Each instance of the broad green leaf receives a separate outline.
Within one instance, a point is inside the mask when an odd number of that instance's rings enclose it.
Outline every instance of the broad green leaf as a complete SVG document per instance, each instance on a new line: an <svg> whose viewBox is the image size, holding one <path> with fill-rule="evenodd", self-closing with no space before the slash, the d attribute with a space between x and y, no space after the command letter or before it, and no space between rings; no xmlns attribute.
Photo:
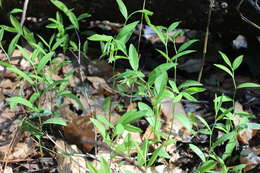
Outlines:
<svg viewBox="0 0 260 173"><path fill-rule="evenodd" d="M87 166L89 170L87 170L91 173L99 173L99 172L93 164L88 161L87 162Z"/></svg>
<svg viewBox="0 0 260 173"><path fill-rule="evenodd" d="M139 62L138 52L137 51L133 44L131 44L129 48L129 61L131 66L133 70L137 71L138 70Z"/></svg>
<svg viewBox="0 0 260 173"><path fill-rule="evenodd" d="M15 67L8 67L8 71L9 69L10 71L15 73L19 76L26 80L27 81L32 85L35 85L34 81L30 78L27 74Z"/></svg>
<svg viewBox="0 0 260 173"><path fill-rule="evenodd" d="M141 146L141 147L136 146L138 147L136 147L138 152L137 153L137 161L139 165L143 165L145 164L147 160L147 156L149 144L149 141L146 139L145 139L142 145Z"/></svg>
<svg viewBox="0 0 260 173"><path fill-rule="evenodd" d="M91 14L87 13L85 13L81 14L80 16L78 16L77 20L79 21L86 18L91 17Z"/></svg>
<svg viewBox="0 0 260 173"><path fill-rule="evenodd" d="M122 0L116 0L117 3L119 7L119 9L121 13L125 19L126 21L128 17L128 12L126 7Z"/></svg>
<svg viewBox="0 0 260 173"><path fill-rule="evenodd" d="M26 131L27 132L31 135L37 137L39 140L40 138L44 133L39 129L39 128L28 121L24 120L23 122L22 120L21 128L22 126L22 131Z"/></svg>
<svg viewBox="0 0 260 173"><path fill-rule="evenodd" d="M243 55L242 55L238 57L234 60L234 61L232 65L233 70L235 70L239 67L243 60Z"/></svg>
<svg viewBox="0 0 260 173"><path fill-rule="evenodd" d="M138 106L139 110L145 112L146 117L149 117L154 115L154 113L151 107L146 104L142 102L138 102Z"/></svg>
<svg viewBox="0 0 260 173"><path fill-rule="evenodd" d="M181 22L174 22L168 27L167 32L171 32L177 28Z"/></svg>
<svg viewBox="0 0 260 173"><path fill-rule="evenodd" d="M185 128L187 128L188 131L192 132L192 124L186 115L181 114L177 113L176 114L175 112L174 117L178 118Z"/></svg>
<svg viewBox="0 0 260 173"><path fill-rule="evenodd" d="M48 124L53 124L65 126L67 125L66 121L64 119L57 117L55 118L51 118L47 120L42 123L43 125Z"/></svg>
<svg viewBox="0 0 260 173"><path fill-rule="evenodd" d="M169 83L173 92L178 93L179 93L179 90L176 84L177 83L171 80L169 80Z"/></svg>
<svg viewBox="0 0 260 173"><path fill-rule="evenodd" d="M63 36L62 38L58 39L57 40L53 46L52 46L51 50L53 51L57 49L61 44L63 44L66 39L68 39L67 35Z"/></svg>
<svg viewBox="0 0 260 173"><path fill-rule="evenodd" d="M15 8L11 10L10 14L22 13L24 11L21 9Z"/></svg>
<svg viewBox="0 0 260 173"><path fill-rule="evenodd" d="M171 61L170 57L164 52L158 49L155 50L158 51L169 63Z"/></svg>
<svg viewBox="0 0 260 173"><path fill-rule="evenodd" d="M119 135L123 134L124 130L125 130L124 126L120 123L118 123L115 128L114 133L114 135Z"/></svg>
<svg viewBox="0 0 260 173"><path fill-rule="evenodd" d="M189 144L189 146L192 150L195 154L196 153L199 158L204 162L206 161L206 158L204 154L200 149L200 148L195 145L191 144Z"/></svg>
<svg viewBox="0 0 260 173"><path fill-rule="evenodd" d="M162 146L162 145L154 151L151 158L150 159L148 163L147 167L151 167L157 159L161 150L163 149Z"/></svg>
<svg viewBox="0 0 260 173"><path fill-rule="evenodd" d="M17 31L14 27L10 27L5 25L0 25L1 29L2 28L6 31L13 33L17 33Z"/></svg>
<svg viewBox="0 0 260 173"><path fill-rule="evenodd" d="M12 65L6 62L2 61L0 61L0 65L6 67L12 67Z"/></svg>
<svg viewBox="0 0 260 173"><path fill-rule="evenodd" d="M114 126L107 120L105 116L99 114L96 116L97 120L98 120L105 124L106 125L111 128L114 128Z"/></svg>
<svg viewBox="0 0 260 173"><path fill-rule="evenodd" d="M192 95L200 92L204 92L206 89L205 88L197 87L191 87L186 89L182 92L184 92L188 93Z"/></svg>
<svg viewBox="0 0 260 173"><path fill-rule="evenodd" d="M1 42L3 38L4 33L4 29L2 27L0 30L0 44L1 46Z"/></svg>
<svg viewBox="0 0 260 173"><path fill-rule="evenodd" d="M88 36L88 40L95 41L110 41L114 38L111 36L105 35L95 34L93 35L89 37Z"/></svg>
<svg viewBox="0 0 260 173"><path fill-rule="evenodd" d="M230 156L231 156L231 155L233 151L236 146L237 142L235 137L234 137L232 138L228 141L228 142L225 147L225 151L222 156L223 161L224 160Z"/></svg>
<svg viewBox="0 0 260 173"><path fill-rule="evenodd" d="M237 86L237 89L249 87L260 87L260 85L255 83L251 83L247 82L249 83L243 83Z"/></svg>
<svg viewBox="0 0 260 173"><path fill-rule="evenodd" d="M24 37L29 44L32 45L33 43L36 44L36 39L35 41L34 33L30 31L27 27L25 27L24 25L23 30Z"/></svg>
<svg viewBox="0 0 260 173"><path fill-rule="evenodd" d="M191 53L195 52L195 50L185 50L183 51L179 53L178 53L171 58L171 61L173 61L177 59L178 58Z"/></svg>
<svg viewBox="0 0 260 173"><path fill-rule="evenodd" d="M184 98L186 98L188 100L193 101L197 101L197 99L190 94L186 92L181 92Z"/></svg>
<svg viewBox="0 0 260 173"><path fill-rule="evenodd" d="M125 55L127 56L127 52L125 42L122 40L114 40L114 41L116 45L117 49L121 50L124 54Z"/></svg>
<svg viewBox="0 0 260 173"><path fill-rule="evenodd" d="M247 127L251 129L260 130L260 124L256 123L246 123Z"/></svg>
<svg viewBox="0 0 260 173"><path fill-rule="evenodd" d="M177 52L181 52L188 48L189 47L194 43L200 40L190 40L184 43L179 47Z"/></svg>
<svg viewBox="0 0 260 173"><path fill-rule="evenodd" d="M40 72L51 59L55 52L49 52L49 53L42 57L40 60L39 64L38 64L36 69L38 73Z"/></svg>
<svg viewBox="0 0 260 173"><path fill-rule="evenodd" d="M70 91L65 91L67 90L63 91L62 90L59 94L58 92L58 96L62 96L70 98L76 101L78 105L79 105L82 110L83 106L81 102L77 96Z"/></svg>
<svg viewBox="0 0 260 173"><path fill-rule="evenodd" d="M37 110L33 104L29 101L19 96L14 96L16 97L7 98L6 101L10 102L11 109L15 109L17 105L17 104L21 104L31 109L32 110Z"/></svg>
<svg viewBox="0 0 260 173"><path fill-rule="evenodd" d="M7 53L9 57L10 57L14 50L19 39L21 35L19 34L17 34L12 40L9 45L8 48L8 49Z"/></svg>
<svg viewBox="0 0 260 173"><path fill-rule="evenodd" d="M21 47L22 46L17 45L18 48L22 54L25 59L33 66L34 64L31 59L31 57L28 52L28 51Z"/></svg>
<svg viewBox="0 0 260 173"><path fill-rule="evenodd" d="M104 139L105 137L106 139L106 129L104 125L102 123L95 119L91 118L90 119L91 121L95 126L98 130Z"/></svg>
<svg viewBox="0 0 260 173"><path fill-rule="evenodd" d="M127 131L132 132L139 133L143 133L143 131L139 128L130 124L126 124L125 126L124 124L124 127Z"/></svg>
<svg viewBox="0 0 260 173"><path fill-rule="evenodd" d="M157 77L164 71L167 71L177 65L175 63L171 63L171 62L169 63L165 63L158 66L154 69L153 70L149 75L148 82L149 85L152 85Z"/></svg>
<svg viewBox="0 0 260 173"><path fill-rule="evenodd" d="M196 115L196 119L197 118L206 126L204 127L208 127L206 128L211 131L211 129L207 122L206 122L204 118L199 115Z"/></svg>
<svg viewBox="0 0 260 173"><path fill-rule="evenodd" d="M200 173L204 173L207 172L216 168L217 162L213 160L209 160L205 162L198 168L198 172Z"/></svg>
<svg viewBox="0 0 260 173"><path fill-rule="evenodd" d="M229 59L225 54L220 51L219 52L220 54L225 63L231 68L232 68L232 67L231 63Z"/></svg>
<svg viewBox="0 0 260 173"><path fill-rule="evenodd" d="M66 15L67 15L70 21L77 30L79 30L79 24L77 18L74 13L70 10L69 11Z"/></svg>
<svg viewBox="0 0 260 173"><path fill-rule="evenodd" d="M115 38L117 40L123 41L122 42L123 44L127 44L126 43L129 39L135 30L136 27L139 22L140 21L137 21L130 23L124 26L120 31Z"/></svg>
<svg viewBox="0 0 260 173"><path fill-rule="evenodd" d="M34 92L30 97L29 101L32 103L36 103L35 102L41 95L42 94L38 91L39 92Z"/></svg>
<svg viewBox="0 0 260 173"><path fill-rule="evenodd" d="M14 16L10 15L10 20L12 24L19 34L22 35L23 34L23 30L20 23L19 22Z"/></svg>
<svg viewBox="0 0 260 173"><path fill-rule="evenodd" d="M233 74L232 73L226 66L219 64L214 64L215 66L222 70L226 72L233 78Z"/></svg>
<svg viewBox="0 0 260 173"><path fill-rule="evenodd" d="M132 110L128 112L127 112L121 116L121 117L118 121L117 123L120 123L124 125L135 121L139 119L140 119L145 116L145 112L141 111Z"/></svg>
<svg viewBox="0 0 260 173"><path fill-rule="evenodd" d="M202 84L200 82L192 80L188 80L184 82L179 85L178 89L183 89L184 88L198 86L202 86Z"/></svg>
<svg viewBox="0 0 260 173"><path fill-rule="evenodd" d="M232 139L234 137L235 133L233 131L228 133L227 133L222 136L218 139L216 141L213 145L212 148L213 149L218 146L219 146L226 141Z"/></svg>
<svg viewBox="0 0 260 173"><path fill-rule="evenodd" d="M101 160L101 170L100 168L99 172L106 173L112 173L111 169L109 165L105 159L103 157Z"/></svg>

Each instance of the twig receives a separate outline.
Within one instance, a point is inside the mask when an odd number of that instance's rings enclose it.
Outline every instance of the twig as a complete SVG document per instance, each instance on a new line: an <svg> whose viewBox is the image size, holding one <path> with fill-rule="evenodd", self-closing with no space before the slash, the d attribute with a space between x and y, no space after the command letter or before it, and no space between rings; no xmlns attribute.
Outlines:
<svg viewBox="0 0 260 173"><path fill-rule="evenodd" d="M240 10L240 8L242 4L244 1L245 0L241 0L237 6L236 8L239 13L242 20L243 20L254 27L260 30L260 26L254 23L244 16Z"/></svg>
<svg viewBox="0 0 260 173"><path fill-rule="evenodd" d="M22 16L20 26L21 24L21 28L23 26L25 21L27 9L28 7L29 0L25 0L24 2Z"/></svg>
<svg viewBox="0 0 260 173"><path fill-rule="evenodd" d="M202 65L199 73L198 80L200 83L202 75L205 63L206 56L207 50L208 41L209 29L210 24L211 20L212 8L213 8L214 0L208 0L210 1L209 10L207 24L205 36L204 43L203 53L202 60Z"/></svg>
<svg viewBox="0 0 260 173"><path fill-rule="evenodd" d="M137 49L139 53L140 46L141 38L143 27L143 16L144 16L142 12L141 17L141 22L139 31L138 44L138 49ZM146 0L144 0L143 3L142 11L143 9L144 11L146 4Z"/></svg>

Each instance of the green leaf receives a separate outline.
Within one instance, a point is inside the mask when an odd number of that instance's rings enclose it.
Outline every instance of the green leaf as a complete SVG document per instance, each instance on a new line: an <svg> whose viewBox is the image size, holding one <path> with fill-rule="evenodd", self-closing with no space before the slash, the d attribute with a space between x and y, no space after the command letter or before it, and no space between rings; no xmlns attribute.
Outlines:
<svg viewBox="0 0 260 173"><path fill-rule="evenodd" d="M124 26L120 31L115 38L117 40L123 41L122 42L123 44L127 44L126 43L129 39L135 30L136 27L139 22L140 21L137 21L130 23Z"/></svg>
<svg viewBox="0 0 260 173"><path fill-rule="evenodd" d="M247 127L251 129L260 130L260 124L256 123L246 123Z"/></svg>
<svg viewBox="0 0 260 173"><path fill-rule="evenodd" d="M99 172L93 164L88 161L87 162L87 166L89 170L87 170L91 172L89 173L99 173Z"/></svg>
<svg viewBox="0 0 260 173"><path fill-rule="evenodd" d="M200 149L200 148L195 145L191 144L189 144L189 146L192 150L195 154L196 153L199 158L204 162L206 161L206 158L204 154Z"/></svg>
<svg viewBox="0 0 260 173"><path fill-rule="evenodd" d="M137 51L133 44L131 44L129 48L129 61L131 66L133 70L137 71L138 70L139 62L138 52Z"/></svg>
<svg viewBox="0 0 260 173"><path fill-rule="evenodd" d="M82 110L83 106L81 102L77 96L70 91L64 90L66 91L61 91L59 94L58 92L58 96L62 96L70 98L76 101L78 105L79 105Z"/></svg>
<svg viewBox="0 0 260 173"><path fill-rule="evenodd" d="M223 65L219 64L214 64L215 66L222 70L226 72L233 78L233 74L232 73L228 68Z"/></svg>
<svg viewBox="0 0 260 173"><path fill-rule="evenodd" d="M37 66L36 71L39 73L51 59L55 52L49 52L49 53L42 57L40 60L39 64Z"/></svg>
<svg viewBox="0 0 260 173"><path fill-rule="evenodd" d="M137 120L140 119L145 116L145 112L141 111L132 110L128 112L127 112L121 116L121 117L118 121L117 123L120 123L124 125L128 124Z"/></svg>
<svg viewBox="0 0 260 173"><path fill-rule="evenodd" d="M16 97L7 98L6 101L10 102L11 109L15 109L17 105L17 104L21 104L31 109L32 110L37 110L37 108L29 101L19 96L14 96Z"/></svg>
<svg viewBox="0 0 260 173"><path fill-rule="evenodd" d="M204 173L216 168L217 162L213 160L209 160L205 162L198 168L198 172L200 173Z"/></svg>
<svg viewBox="0 0 260 173"><path fill-rule="evenodd" d="M77 18L73 12L67 8L67 6L62 2L58 0L51 0L52 3L58 8L62 11L63 11L64 14L68 16L66 17L68 17L70 21L76 29L79 29L79 25L77 19Z"/></svg>
<svg viewBox="0 0 260 173"><path fill-rule="evenodd" d="M174 117L178 118L185 128L187 128L188 131L192 132L192 124L186 115L181 114L177 113L173 115L175 116Z"/></svg>
<svg viewBox="0 0 260 173"><path fill-rule="evenodd" d="M62 38L58 39L57 40L53 46L52 46L51 50L53 51L57 49L61 44L65 42L66 39L68 39L67 35L64 35Z"/></svg>
<svg viewBox="0 0 260 173"><path fill-rule="evenodd" d="M124 125L124 127L127 131L139 133L143 133L143 131L139 128L135 126L129 124L125 124L127 125Z"/></svg>
<svg viewBox="0 0 260 173"><path fill-rule="evenodd" d="M181 52L188 48L189 47L194 43L200 40L190 40L182 44L179 48L177 52Z"/></svg>
<svg viewBox="0 0 260 173"><path fill-rule="evenodd" d="M106 137L106 129L104 125L100 122L95 119L91 118L90 119L92 123L93 123L100 133L105 140Z"/></svg>
<svg viewBox="0 0 260 173"><path fill-rule="evenodd" d="M89 37L88 36L88 40L95 41L110 41L114 38L111 36L105 35L95 34L93 35Z"/></svg>
<svg viewBox="0 0 260 173"><path fill-rule="evenodd" d="M10 20L12 24L19 34L22 35L23 34L23 30L19 22L14 16L10 15Z"/></svg>
<svg viewBox="0 0 260 173"><path fill-rule="evenodd" d="M170 57L164 52L158 49L155 50L158 51L169 63L171 61Z"/></svg>
<svg viewBox="0 0 260 173"><path fill-rule="evenodd" d="M225 54L220 51L219 52L220 54L225 63L231 68L232 68L232 67L231 63L229 59Z"/></svg>
<svg viewBox="0 0 260 173"><path fill-rule="evenodd" d="M235 133L233 131L228 133L227 133L222 136L218 139L217 140L213 145L212 148L213 149L218 146L219 146L226 141L232 139L234 137Z"/></svg>
<svg viewBox="0 0 260 173"><path fill-rule="evenodd" d="M198 115L196 115L196 119L197 118L206 126L204 127L208 127L207 128L211 133L211 128L210 127L203 117L202 117Z"/></svg>
<svg viewBox="0 0 260 173"><path fill-rule="evenodd" d="M14 27L10 27L5 25L0 25L0 27L4 29L6 31L14 33L17 33L17 31Z"/></svg>
<svg viewBox="0 0 260 173"><path fill-rule="evenodd" d="M190 87L194 86L192 87L197 86L202 86L204 85L200 83L200 82L192 80L188 80L184 82L179 85L178 89L181 89Z"/></svg>
<svg viewBox="0 0 260 173"><path fill-rule="evenodd" d="M183 51L179 53L178 53L171 58L171 61L173 61L177 59L178 58L191 53L195 52L195 50L185 50Z"/></svg>
<svg viewBox="0 0 260 173"><path fill-rule="evenodd" d="M255 83L251 83L247 82L249 83L243 83L237 86L237 89L249 87L260 87L260 85Z"/></svg>
<svg viewBox="0 0 260 173"><path fill-rule="evenodd" d="M6 67L12 67L12 65L6 62L2 61L0 61L0 65Z"/></svg>
<svg viewBox="0 0 260 173"><path fill-rule="evenodd" d="M177 87L176 82L175 82L171 80L169 80L169 83L173 92L178 93L179 93L179 89Z"/></svg>
<svg viewBox="0 0 260 173"><path fill-rule="evenodd" d="M160 153L163 148L162 149L162 145L154 151L151 158L150 159L148 163L147 167L151 167L157 159Z"/></svg>
<svg viewBox="0 0 260 173"><path fill-rule="evenodd" d="M117 3L119 7L119 9L121 13L125 19L126 21L128 17L128 12L126 7L122 0L116 0Z"/></svg>
<svg viewBox="0 0 260 173"><path fill-rule="evenodd" d="M167 71L177 65L175 63L171 63L171 62L169 63L165 63L158 66L154 69L153 70L149 75L148 82L149 85L152 85L156 79L163 71Z"/></svg>
<svg viewBox="0 0 260 173"><path fill-rule="evenodd" d="M123 134L124 130L125 130L123 125L120 123L118 123L115 128L114 135L119 135Z"/></svg>
<svg viewBox="0 0 260 173"><path fill-rule="evenodd" d="M86 18L91 17L91 14L87 13L85 13L81 14L80 16L78 16L77 20L79 21Z"/></svg>
<svg viewBox="0 0 260 173"><path fill-rule="evenodd" d="M28 51L21 47L22 46L17 45L18 48L22 54L25 59L33 66L34 64L31 59L31 57L28 52Z"/></svg>
<svg viewBox="0 0 260 173"><path fill-rule="evenodd" d="M243 55L242 55L238 57L234 60L234 61L232 65L233 70L235 70L239 67L243 60Z"/></svg>
<svg viewBox="0 0 260 173"><path fill-rule="evenodd" d="M16 8L12 9L13 10L9 13L11 14L22 13L24 11L21 9Z"/></svg>
<svg viewBox="0 0 260 173"><path fill-rule="evenodd" d="M19 39L21 35L19 34L17 34L12 40L9 45L8 48L8 52L7 53L9 57L10 57L14 50Z"/></svg>
<svg viewBox="0 0 260 173"><path fill-rule="evenodd" d="M66 121L64 119L57 117L55 118L51 118L47 120L42 123L44 125L49 124L53 124L65 126L67 125Z"/></svg>
<svg viewBox="0 0 260 173"><path fill-rule="evenodd" d="M4 33L4 29L2 27L0 30L0 46L2 43L1 42L3 38Z"/></svg>
<svg viewBox="0 0 260 173"><path fill-rule="evenodd" d="M96 119L100 121L109 127L113 129L114 127L106 118L105 116L99 114L95 117L98 118Z"/></svg>
<svg viewBox="0 0 260 173"><path fill-rule="evenodd" d="M103 157L101 160L101 170L100 168L99 172L106 173L112 173L111 169L109 165L105 159Z"/></svg>
<svg viewBox="0 0 260 173"><path fill-rule="evenodd" d="M10 71L15 73L27 81L32 85L35 85L34 81L30 78L27 74L15 67L8 67L8 71L9 69Z"/></svg>
<svg viewBox="0 0 260 173"><path fill-rule="evenodd" d="M29 134L38 138L39 139L44 133L36 126L32 124L28 121L24 120L26 121L22 121L22 126L21 124L22 130L23 131L29 132Z"/></svg>
<svg viewBox="0 0 260 173"><path fill-rule="evenodd" d="M222 156L223 161L224 160L230 156L231 156L231 155L233 151L236 146L237 142L235 137L234 137L232 138L228 141L228 142L225 147L225 151Z"/></svg>
<svg viewBox="0 0 260 173"><path fill-rule="evenodd" d="M171 32L177 28L181 22L177 21L179 22L174 22L168 27L167 32Z"/></svg>

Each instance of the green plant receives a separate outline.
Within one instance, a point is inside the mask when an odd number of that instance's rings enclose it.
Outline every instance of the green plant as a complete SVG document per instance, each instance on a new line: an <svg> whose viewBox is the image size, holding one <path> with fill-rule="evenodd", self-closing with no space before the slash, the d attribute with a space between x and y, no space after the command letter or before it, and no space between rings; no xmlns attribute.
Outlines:
<svg viewBox="0 0 260 173"><path fill-rule="evenodd" d="M10 14L10 19L12 26L1 25L0 34L0 47L8 59L8 62L0 61L0 65L5 67L8 70L16 74L21 82L22 86L25 82L30 84L34 92L29 97L22 94L18 96L11 97L6 99L10 104L11 109L15 109L19 105L23 105L26 111L30 115L22 121L22 128L36 137L40 140L41 136L45 133L42 132L42 126L48 124L56 124L65 126L66 122L60 117L59 113L55 111L54 107L59 107L63 102L63 98L66 97L73 99L82 107L82 105L77 97L70 91L66 89L69 81L73 76L74 70L71 71L64 75L63 80L55 80L52 76L64 66L71 62L57 57L56 52L58 48L62 48L65 53L67 49L75 51L79 51L82 49L76 45L76 43L71 40L68 31L72 29L79 30L78 21L91 15L85 13L76 18L73 12L66 7L61 1L53 0L51 2L67 15L72 24L67 27L63 26L63 20L62 16L58 11L56 14L56 19L52 18L49 19L52 23L46 26L48 28L57 30L57 33L55 33L51 36L49 41L46 41L43 37L38 34L36 39L33 33L23 25L23 28L13 14L23 12L18 9L14 9ZM30 64L32 71L21 70L10 63L11 55L17 47L21 53L24 59ZM7 52L1 43L5 32L11 32L16 34L9 44ZM43 105L38 102L46 96L51 96L51 100L53 104L52 108L40 107ZM19 44L19 40L25 40L30 45L33 50L31 54ZM40 119L38 124L31 120L36 118ZM85 47L88 44L84 43ZM43 121L41 119L45 117Z"/></svg>

